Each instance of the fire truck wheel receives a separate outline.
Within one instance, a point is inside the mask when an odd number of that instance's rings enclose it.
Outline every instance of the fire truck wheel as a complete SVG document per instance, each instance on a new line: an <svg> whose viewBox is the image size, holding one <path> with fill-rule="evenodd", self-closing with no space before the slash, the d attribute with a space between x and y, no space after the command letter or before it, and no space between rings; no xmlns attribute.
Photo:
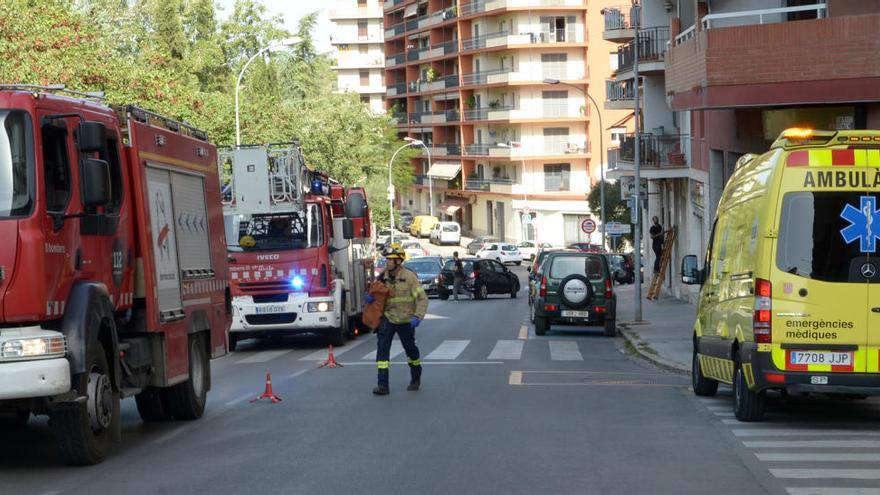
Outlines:
<svg viewBox="0 0 880 495"><path fill-rule="evenodd" d="M17 429L25 427L30 419L31 413L30 409L26 408L22 408L18 409L13 409L0 411L0 429Z"/></svg>
<svg viewBox="0 0 880 495"><path fill-rule="evenodd" d="M206 351L205 334L192 334L189 340L189 372L190 378L186 381L164 390L165 396L164 405L174 418L180 420L192 420L200 418L203 414L205 406L210 374L210 362Z"/></svg>
<svg viewBox="0 0 880 495"><path fill-rule="evenodd" d="M153 422L164 421L170 419L167 411L163 403L162 389L152 387L148 387L134 397L135 399L138 412L144 422Z"/></svg>
<svg viewBox="0 0 880 495"><path fill-rule="evenodd" d="M239 341L239 335L236 333L229 333L229 344L228 346L229 352L233 352L236 350L238 341Z"/></svg>
<svg viewBox="0 0 880 495"><path fill-rule="evenodd" d="M330 344L336 347L340 347L345 345L349 331L349 318L343 315L341 319L340 327L331 329L328 336L329 345Z"/></svg>
<svg viewBox="0 0 880 495"><path fill-rule="evenodd" d="M80 401L57 408L50 413L50 424L56 436L61 456L70 465L93 465L102 462L109 452L119 432L120 424L119 393L113 390L107 359L102 345L95 341L87 350L87 372L78 382L77 390L80 396L85 396L85 401Z"/></svg>

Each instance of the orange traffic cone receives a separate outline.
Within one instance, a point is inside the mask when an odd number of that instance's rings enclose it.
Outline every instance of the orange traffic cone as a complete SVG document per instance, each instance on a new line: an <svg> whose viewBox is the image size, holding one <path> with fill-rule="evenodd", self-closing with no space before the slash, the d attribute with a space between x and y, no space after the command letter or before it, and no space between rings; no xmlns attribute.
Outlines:
<svg viewBox="0 0 880 495"><path fill-rule="evenodd" d="M265 398L270 399L272 403L282 402L282 399L274 394L272 387L271 375L267 370L265 389L263 393L259 396L251 400L250 402L253 403Z"/></svg>
<svg viewBox="0 0 880 495"><path fill-rule="evenodd" d="M328 351L329 352L328 359L321 363L318 367L320 368L327 367L331 368L344 367L336 361L333 352L333 347L331 344Z"/></svg>

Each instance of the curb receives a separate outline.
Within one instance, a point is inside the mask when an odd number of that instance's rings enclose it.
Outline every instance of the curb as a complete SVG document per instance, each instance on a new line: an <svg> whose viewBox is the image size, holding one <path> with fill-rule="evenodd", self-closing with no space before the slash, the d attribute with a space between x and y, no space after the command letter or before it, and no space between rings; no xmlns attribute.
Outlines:
<svg viewBox="0 0 880 495"><path fill-rule="evenodd" d="M642 350L639 344L643 342L636 333L624 326L618 324L618 330L621 334L631 345L641 357L664 369L680 374L690 375L691 371L687 366L664 358L658 355L646 352Z"/></svg>

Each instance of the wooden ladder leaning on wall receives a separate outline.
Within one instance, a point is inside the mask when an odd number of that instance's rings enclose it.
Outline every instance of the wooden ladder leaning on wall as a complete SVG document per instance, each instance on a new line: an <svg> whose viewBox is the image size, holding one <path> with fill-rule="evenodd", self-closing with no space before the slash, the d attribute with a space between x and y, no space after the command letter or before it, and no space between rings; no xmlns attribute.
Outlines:
<svg viewBox="0 0 880 495"><path fill-rule="evenodd" d="M672 248L676 239L677 233L677 227L673 226L664 232L664 242L660 260L660 269L659 273L653 275L650 287L647 294L647 299L657 300L659 296L671 258Z"/></svg>

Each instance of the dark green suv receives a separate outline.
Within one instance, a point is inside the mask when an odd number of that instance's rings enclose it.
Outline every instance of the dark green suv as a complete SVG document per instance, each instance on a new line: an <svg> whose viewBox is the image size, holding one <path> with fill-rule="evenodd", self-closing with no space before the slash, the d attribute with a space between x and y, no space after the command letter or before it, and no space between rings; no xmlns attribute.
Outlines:
<svg viewBox="0 0 880 495"><path fill-rule="evenodd" d="M606 256L599 254L562 251L549 253L534 276L536 284L531 309L536 335L544 335L552 324L561 325L603 325L607 336L616 336L616 296L613 291L612 277Z"/></svg>

